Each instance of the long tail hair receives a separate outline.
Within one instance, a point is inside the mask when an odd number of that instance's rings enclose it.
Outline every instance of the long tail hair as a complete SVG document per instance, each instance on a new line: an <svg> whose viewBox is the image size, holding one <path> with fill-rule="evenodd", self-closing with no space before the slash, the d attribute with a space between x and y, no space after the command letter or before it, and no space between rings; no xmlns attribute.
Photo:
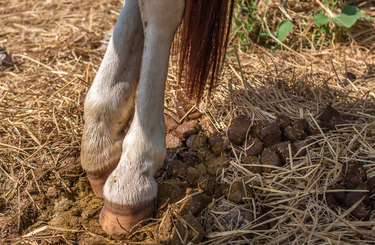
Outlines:
<svg viewBox="0 0 375 245"><path fill-rule="evenodd" d="M215 85L224 61L234 6L234 0L186 0L185 11L184 17L174 41L174 52L179 54L178 61L178 77L180 82L183 77L185 81L184 86L189 97L195 99L199 102L207 86L210 94Z"/></svg>

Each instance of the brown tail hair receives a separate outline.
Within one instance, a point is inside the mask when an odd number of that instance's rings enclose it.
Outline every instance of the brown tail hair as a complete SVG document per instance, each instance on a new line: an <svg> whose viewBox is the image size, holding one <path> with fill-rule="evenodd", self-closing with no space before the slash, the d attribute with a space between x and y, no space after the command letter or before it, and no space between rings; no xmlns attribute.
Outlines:
<svg viewBox="0 0 375 245"><path fill-rule="evenodd" d="M216 85L216 82L222 67L225 56L234 5L234 0L186 0L185 12L184 17L176 36L174 43L174 52L179 54L178 62L179 72L179 80L185 78L184 86L187 90L189 97L195 99L199 102L202 97L204 91L208 84L209 94Z"/></svg>

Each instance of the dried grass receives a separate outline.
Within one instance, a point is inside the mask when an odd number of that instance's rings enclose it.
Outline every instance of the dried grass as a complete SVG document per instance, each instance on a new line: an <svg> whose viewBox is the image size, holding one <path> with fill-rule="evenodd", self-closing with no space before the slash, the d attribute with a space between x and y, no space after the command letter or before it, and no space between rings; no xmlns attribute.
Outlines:
<svg viewBox="0 0 375 245"><path fill-rule="evenodd" d="M326 106L331 103L347 121L335 130L313 137L318 143L306 146L307 154L304 158L292 156L284 167L276 167L272 173L257 175L246 170L237 159L231 159L230 166L217 177L220 182L229 184L238 179L243 179L254 188L256 194L243 205L237 205L222 199L213 201L199 218L206 228L210 227L203 244L335 244L374 243L375 214L371 215L370 221L359 221L350 215L350 211L337 207L331 209L317 198L318 194L324 193L342 177L342 165L352 158L363 163L369 177L375 176L375 133L374 129L375 107L375 88L373 36L374 24L367 26L360 23L352 37L358 43L342 41L340 46L307 50L301 45L308 36L309 28L299 28L306 34L296 33L290 37L286 47L274 54L255 44L251 45L252 55L238 51L238 56L229 57L220 85L211 101L207 99L199 109L209 116L217 129L225 130L232 119L239 114L249 115L253 121L266 120L273 121L278 113L295 118L306 118L311 126L318 127L316 121ZM0 68L0 186L1 196L7 205L0 210L0 241L4 243L53 244L75 244L88 237L101 239L108 243L113 242L131 243L125 238L110 241L102 234L94 231L86 223L69 229L47 225L53 204L46 201L46 193L55 187L64 195L74 200L83 197L71 196L77 179L84 175L79 166L79 153L83 122L82 118L84 98L100 64L104 52L97 50L105 33L113 27L121 7L121 2L100 1L94 2L65 2L53 1L16 1L0 3L0 43L6 46L15 63L14 67ZM168 77L166 104L175 97L179 88L174 65L172 61ZM286 10L289 16L296 19L299 26L306 25L312 28L311 21L300 18L301 14ZM151 226L162 224L161 220L153 220L138 232L146 230ZM358 80L350 81L344 76L348 72L355 74ZM170 209L175 222L180 219L171 206ZM267 223L272 223L272 228L263 229ZM275 24L280 13L275 13ZM297 39L294 46L288 44ZM30 231L38 231L35 237Z"/></svg>

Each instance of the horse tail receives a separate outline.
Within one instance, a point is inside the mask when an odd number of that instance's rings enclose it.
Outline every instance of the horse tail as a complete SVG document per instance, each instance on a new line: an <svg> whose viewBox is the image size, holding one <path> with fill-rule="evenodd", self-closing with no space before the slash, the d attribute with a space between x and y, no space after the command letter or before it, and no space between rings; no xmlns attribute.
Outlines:
<svg viewBox="0 0 375 245"><path fill-rule="evenodd" d="M188 97L196 99L198 103L201 99L205 88L208 88L210 94L215 86L221 71L225 57L234 6L234 0L186 0L185 13L174 42L174 49L175 53L179 54L178 61L178 77L180 82L184 78L185 82L183 86L187 91Z"/></svg>

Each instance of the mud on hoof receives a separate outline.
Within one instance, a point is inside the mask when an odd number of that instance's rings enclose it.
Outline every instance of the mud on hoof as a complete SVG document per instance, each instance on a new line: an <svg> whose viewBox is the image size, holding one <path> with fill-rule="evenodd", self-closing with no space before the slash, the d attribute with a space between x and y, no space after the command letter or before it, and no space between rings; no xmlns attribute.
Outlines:
<svg viewBox="0 0 375 245"><path fill-rule="evenodd" d="M104 206L100 214L99 219L100 224L105 232L110 235L113 234L129 234L136 229L135 225L139 223L139 222L152 216L154 212L154 200L151 200L142 204L135 206L123 206L109 202L110 201L105 200Z"/></svg>

